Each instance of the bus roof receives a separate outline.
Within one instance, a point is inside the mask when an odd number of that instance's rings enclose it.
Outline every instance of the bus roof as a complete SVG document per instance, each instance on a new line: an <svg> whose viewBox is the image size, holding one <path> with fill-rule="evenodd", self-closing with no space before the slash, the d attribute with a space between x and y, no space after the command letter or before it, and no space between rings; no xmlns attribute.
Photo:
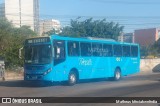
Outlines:
<svg viewBox="0 0 160 106"><path fill-rule="evenodd" d="M28 38L27 40L31 39L42 38L48 38L55 39L64 40L79 41L84 42L82 41L86 42L90 42L103 43L108 43L117 44L132 45L139 45L135 43L120 42L117 41L113 39L100 38L90 37L70 37L63 35L58 35L54 34L56 35L47 36L43 36Z"/></svg>
<svg viewBox="0 0 160 106"><path fill-rule="evenodd" d="M54 39L60 39L67 40L80 41L86 41L95 42L99 42L103 43L101 42L106 43L111 43L118 44L116 43L120 44L133 45L139 45L135 43L120 42L119 42L113 39L100 38L90 37L70 37L62 35L51 35L51 38Z"/></svg>

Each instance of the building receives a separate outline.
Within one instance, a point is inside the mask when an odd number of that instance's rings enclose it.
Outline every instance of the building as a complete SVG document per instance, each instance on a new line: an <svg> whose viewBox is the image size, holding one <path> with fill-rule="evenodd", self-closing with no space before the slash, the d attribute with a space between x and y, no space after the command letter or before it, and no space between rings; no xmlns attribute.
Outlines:
<svg viewBox="0 0 160 106"><path fill-rule="evenodd" d="M160 28L151 28L149 29L143 29L135 30L134 33L134 42L140 44L142 46L146 46L151 45L160 38Z"/></svg>
<svg viewBox="0 0 160 106"><path fill-rule="evenodd" d="M118 37L118 41L123 42L133 43L133 33L126 33L124 34L123 34Z"/></svg>
<svg viewBox="0 0 160 106"><path fill-rule="evenodd" d="M47 32L53 30L54 28L57 34L60 33L60 27L61 29L60 21L58 20L52 19L50 20L41 20L40 23L40 34L41 36Z"/></svg>
<svg viewBox="0 0 160 106"><path fill-rule="evenodd" d="M31 29L36 32L39 32L39 0L5 0L5 16L8 20L12 22L15 27L20 27L24 25L30 26Z"/></svg>
<svg viewBox="0 0 160 106"><path fill-rule="evenodd" d="M6 17L5 16L5 4L3 3L1 4L0 5L0 18Z"/></svg>

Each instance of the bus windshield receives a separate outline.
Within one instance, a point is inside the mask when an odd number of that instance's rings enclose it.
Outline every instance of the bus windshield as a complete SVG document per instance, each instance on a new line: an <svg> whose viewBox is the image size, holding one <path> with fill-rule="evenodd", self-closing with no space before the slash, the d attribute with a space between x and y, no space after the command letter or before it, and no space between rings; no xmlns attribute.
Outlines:
<svg viewBox="0 0 160 106"><path fill-rule="evenodd" d="M25 49L25 63L32 64L46 64L50 63L52 59L51 46L52 45L33 45L29 46L26 46Z"/></svg>

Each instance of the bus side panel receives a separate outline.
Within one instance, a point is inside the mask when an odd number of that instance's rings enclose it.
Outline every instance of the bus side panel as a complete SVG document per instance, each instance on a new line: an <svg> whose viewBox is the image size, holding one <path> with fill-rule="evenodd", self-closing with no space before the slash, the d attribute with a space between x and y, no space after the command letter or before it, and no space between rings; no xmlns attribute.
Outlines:
<svg viewBox="0 0 160 106"><path fill-rule="evenodd" d="M119 68L121 72L122 77L123 76L127 75L128 71L128 66L129 68L130 63L129 59L124 57L113 57L111 61L112 65L111 63L111 76L109 77L114 77L114 75L116 68Z"/></svg>
<svg viewBox="0 0 160 106"><path fill-rule="evenodd" d="M117 67L119 67L121 71L121 75L123 76L136 73L139 72L139 61L138 57L133 58L129 57L113 57L112 62L112 66L111 77L115 76L114 75L114 72Z"/></svg>
<svg viewBox="0 0 160 106"><path fill-rule="evenodd" d="M103 61L102 59L102 64L104 65L105 69L105 75L104 73L105 77L109 77L113 76L113 67L112 69L113 65L112 61L113 57L105 57Z"/></svg>
<svg viewBox="0 0 160 106"><path fill-rule="evenodd" d="M82 79L88 79L93 78L92 65L93 67L93 61L91 57L80 57L79 59L78 57L79 71L79 78Z"/></svg>
<svg viewBox="0 0 160 106"><path fill-rule="evenodd" d="M70 71L78 71L79 77L79 79L88 79L93 78L92 67L92 62L93 62L91 58L89 57L67 57L66 66L66 73L64 79L64 80L68 80L68 78Z"/></svg>
<svg viewBox="0 0 160 106"><path fill-rule="evenodd" d="M66 74L66 64L65 63L67 62L63 62L61 63L60 63L54 66L53 69L53 70L55 74L55 76L53 76L54 81L64 81L64 78Z"/></svg>
<svg viewBox="0 0 160 106"><path fill-rule="evenodd" d="M91 60L93 61L92 64L92 78L102 78L106 76L106 73L105 68L107 64L105 59L103 58L105 57L95 57Z"/></svg>
<svg viewBox="0 0 160 106"><path fill-rule="evenodd" d="M123 76L127 75L131 72L133 71L133 67L132 66L130 57L122 57L121 60L121 70L122 74L121 72L122 76Z"/></svg>
<svg viewBox="0 0 160 106"><path fill-rule="evenodd" d="M140 71L140 56L139 45L138 47L138 56L136 57L130 57L130 62L129 67L130 65L131 69L128 74L132 74L137 73Z"/></svg>
<svg viewBox="0 0 160 106"><path fill-rule="evenodd" d="M67 57L66 63L65 66L65 71L64 80L68 80L68 78L70 71L78 71L78 74L80 72L80 68L78 58L76 57Z"/></svg>

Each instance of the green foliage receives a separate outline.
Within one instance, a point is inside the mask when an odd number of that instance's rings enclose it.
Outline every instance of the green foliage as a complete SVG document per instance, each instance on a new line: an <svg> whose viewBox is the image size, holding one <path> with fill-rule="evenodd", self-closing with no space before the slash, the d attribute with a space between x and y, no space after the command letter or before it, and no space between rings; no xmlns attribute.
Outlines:
<svg viewBox="0 0 160 106"><path fill-rule="evenodd" d="M53 29L47 32L42 34L44 37L45 34L49 35L56 34L56 33L55 29Z"/></svg>
<svg viewBox="0 0 160 106"><path fill-rule="evenodd" d="M100 20L94 20L91 18L87 19L83 21L80 21L80 18L78 18L74 20L71 20L70 26L65 26L67 27L62 28L62 30L60 34L61 35L65 35L75 37L91 37L106 38L117 39L120 34L123 30L124 27L119 25L118 23L111 22L107 22L106 19ZM54 33L54 29L53 31L49 32L49 34L53 34Z"/></svg>
<svg viewBox="0 0 160 106"><path fill-rule="evenodd" d="M154 43L153 48L155 48L159 54L160 52L160 38Z"/></svg>
<svg viewBox="0 0 160 106"><path fill-rule="evenodd" d="M89 19L84 20L86 21L79 21L79 19L73 20L71 20L71 27L64 28L64 31L62 28L62 34L66 35L67 34L72 36L83 37L91 37L108 38L117 39L117 38L120 34L120 33L123 29L123 27L120 27L118 23L116 24L113 22L106 22L106 20L105 19L101 20L94 20L91 18Z"/></svg>
<svg viewBox="0 0 160 106"><path fill-rule="evenodd" d="M14 65L18 66L22 66L23 64L23 60L21 59L19 59L19 49L24 46L23 45L25 39L36 35L36 33L31 30L28 26L23 26L20 28L16 28L12 25L13 24L7 21L7 20L3 18L4 19L0 19L0 56L5 58L6 65L9 67Z"/></svg>
<svg viewBox="0 0 160 106"><path fill-rule="evenodd" d="M151 47L150 51L152 54L153 55L157 57L159 57L160 55L160 39L158 39Z"/></svg>
<svg viewBox="0 0 160 106"><path fill-rule="evenodd" d="M145 57L150 56L159 57L160 55L160 39L159 39L152 45L150 45L141 47L141 56Z"/></svg>

